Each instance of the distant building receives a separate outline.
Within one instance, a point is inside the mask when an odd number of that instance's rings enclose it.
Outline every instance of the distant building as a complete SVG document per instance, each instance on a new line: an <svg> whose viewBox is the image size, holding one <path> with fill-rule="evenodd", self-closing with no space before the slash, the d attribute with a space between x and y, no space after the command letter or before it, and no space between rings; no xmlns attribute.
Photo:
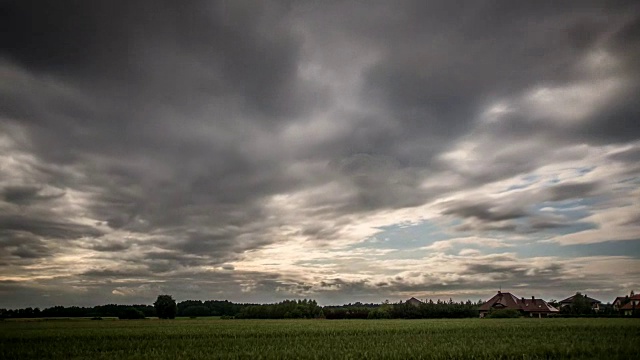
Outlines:
<svg viewBox="0 0 640 360"><path fill-rule="evenodd" d="M620 309L623 313L625 316L629 316L634 315L640 313L640 294L636 295L634 295L629 297L629 302L622 306Z"/></svg>
<svg viewBox="0 0 640 360"><path fill-rule="evenodd" d="M598 312L600 311L601 301L591 298L585 294L583 295L582 295L586 301L590 304L593 311ZM573 306L574 299L577 294L572 296L571 296L559 302L559 304L560 308Z"/></svg>
<svg viewBox="0 0 640 360"><path fill-rule="evenodd" d="M410 304L417 307L421 304L423 303L423 302L419 300L414 297L412 297L405 302L408 304Z"/></svg>
<svg viewBox="0 0 640 360"><path fill-rule="evenodd" d="M522 316L537 317L545 317L559 312L559 310L542 299L537 299L533 296L529 299L519 298L508 292L503 292L499 291L496 295L483 304L479 309L481 318L486 316L493 310L509 309L518 311Z"/></svg>
<svg viewBox="0 0 640 360"><path fill-rule="evenodd" d="M627 296L624 296L620 297L616 297L612 304L613 309L616 311L620 311L623 306L629 301L629 297Z"/></svg>

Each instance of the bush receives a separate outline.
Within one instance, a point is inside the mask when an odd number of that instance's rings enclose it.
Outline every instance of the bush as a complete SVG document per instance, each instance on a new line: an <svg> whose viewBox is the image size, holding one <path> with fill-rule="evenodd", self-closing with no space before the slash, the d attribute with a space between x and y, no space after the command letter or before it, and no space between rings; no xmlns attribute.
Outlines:
<svg viewBox="0 0 640 360"><path fill-rule="evenodd" d="M380 307L373 310L368 313L367 318L370 319L387 319L391 318L391 315L388 309Z"/></svg>
<svg viewBox="0 0 640 360"><path fill-rule="evenodd" d="M123 310L121 314L119 315L119 319L144 319L145 317L144 313L136 308L131 307L124 310Z"/></svg>
<svg viewBox="0 0 640 360"><path fill-rule="evenodd" d="M521 317L519 311L512 309L500 309L496 310L493 310L489 313L487 317L490 318L517 318Z"/></svg>

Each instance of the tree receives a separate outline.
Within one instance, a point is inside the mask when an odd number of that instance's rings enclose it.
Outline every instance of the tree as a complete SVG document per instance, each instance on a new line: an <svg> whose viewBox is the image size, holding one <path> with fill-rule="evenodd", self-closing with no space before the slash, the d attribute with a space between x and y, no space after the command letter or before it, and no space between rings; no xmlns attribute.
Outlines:
<svg viewBox="0 0 640 360"><path fill-rule="evenodd" d="M154 303L155 310L158 317L162 319L174 319L176 315L177 310L177 306L175 301L171 295L159 295L157 299Z"/></svg>
<svg viewBox="0 0 640 360"><path fill-rule="evenodd" d="M579 291L574 295L571 306L571 310L574 314L583 315L592 313L591 303L589 301L587 297L583 295Z"/></svg>

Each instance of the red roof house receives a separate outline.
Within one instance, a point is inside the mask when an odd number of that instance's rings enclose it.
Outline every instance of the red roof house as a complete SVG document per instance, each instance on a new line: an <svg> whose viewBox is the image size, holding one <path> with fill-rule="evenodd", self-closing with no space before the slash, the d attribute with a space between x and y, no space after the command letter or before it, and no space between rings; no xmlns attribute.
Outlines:
<svg viewBox="0 0 640 360"><path fill-rule="evenodd" d="M591 298L585 294L581 296L583 296L587 302L589 302L591 306L593 311L597 312L600 311L600 307L601 301ZM577 294L572 296L571 296L559 302L560 308L572 306L574 299Z"/></svg>
<svg viewBox="0 0 640 360"><path fill-rule="evenodd" d="M622 296L620 297L616 297L612 304L613 308L613 309L617 311L621 309L624 304L629 300L629 297L627 296Z"/></svg>
<svg viewBox="0 0 640 360"><path fill-rule="evenodd" d="M640 294L629 297L629 302L624 305L620 309L624 314L626 316L630 316L635 314L640 313Z"/></svg>
<svg viewBox="0 0 640 360"><path fill-rule="evenodd" d="M503 292L499 291L496 295L483 304L479 309L481 318L489 314L492 310L511 309L520 312L523 316L536 317L545 317L559 312L560 311L542 299L537 299L532 296L531 299L519 298L508 292Z"/></svg>

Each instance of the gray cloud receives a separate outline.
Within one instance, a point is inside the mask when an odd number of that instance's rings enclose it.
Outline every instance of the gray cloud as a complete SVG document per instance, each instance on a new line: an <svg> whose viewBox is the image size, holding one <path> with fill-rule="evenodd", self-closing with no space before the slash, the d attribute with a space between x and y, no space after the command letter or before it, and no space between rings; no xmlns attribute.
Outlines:
<svg viewBox="0 0 640 360"><path fill-rule="evenodd" d="M520 218L526 216L526 212L521 209L513 209L505 208L501 209L495 208L489 208L483 204L454 204L443 212L444 214L461 216L466 218L471 217L484 221L500 221Z"/></svg>
<svg viewBox="0 0 640 360"><path fill-rule="evenodd" d="M21 259L34 260L48 257L52 254L52 250L48 247L46 242L41 238L26 233L3 230L0 233L0 261L4 260L7 261L7 258L12 256Z"/></svg>
<svg viewBox="0 0 640 360"><path fill-rule="evenodd" d="M589 197L594 194L598 187L598 183L591 182L589 183L574 183L576 184L568 183L564 184L555 186L549 188L549 201L560 201L570 199L582 198Z"/></svg>
<svg viewBox="0 0 640 360"><path fill-rule="evenodd" d="M624 146L609 159L625 165L629 180L638 176L638 103L640 44L638 6L626 1L563 2L557 5L483 1L465 5L407 0L396 2L311 2L195 1L178 5L170 1L113 1L107 2L11 0L0 3L0 200L0 264L14 276L30 273L19 265L54 258L63 248L86 251L88 261L112 262L114 268L91 264L66 281L91 278L96 283L83 296L87 302L124 296L141 301L155 291L174 288L205 296L211 284L258 299L274 299L282 293L306 294L324 288L344 294L374 297L378 288L411 292L411 285L399 280L359 281L314 281L265 273L215 275L211 280L197 271L202 267L219 267L234 273L254 251L303 237L330 248L332 242L345 241L346 231L371 215L424 205L447 196L531 172L546 165L589 158L584 146ZM457 231L550 232L576 224L588 226L574 217L542 213L536 205L597 196L624 196L612 191L605 174L594 180L566 181L537 190L492 199L487 196L471 196L462 201L438 203L441 214L461 221ZM554 104L537 107L530 104L535 89L563 89L583 86L600 90L593 111L578 112L581 105L566 101L558 115ZM99 280L132 277L152 279L155 272L169 278L164 286L132 283L119 290ZM11 284L21 300L44 292L42 283ZM487 108L502 100L511 107L495 121L482 120ZM472 282L443 286L425 281L419 284L438 290L472 288ZM472 144L462 160L445 156L466 144ZM190 289L179 278L192 269L195 283ZM610 80L619 85L608 98L605 84ZM70 295L56 290L50 301L68 299ZM588 68L595 55L597 70ZM120 264L131 270L114 270Z"/></svg>
<svg viewBox="0 0 640 360"><path fill-rule="evenodd" d="M41 194L42 188L34 186L7 186L2 191L4 201L20 205L26 205L34 202L50 200L64 196L64 192L49 194Z"/></svg>
<svg viewBox="0 0 640 360"><path fill-rule="evenodd" d="M77 239L85 236L94 237L102 236L102 231L90 226L63 221L56 221L52 219L39 219L34 217L18 216L8 216L0 216L0 228L6 231L27 232L39 236L60 239Z"/></svg>

